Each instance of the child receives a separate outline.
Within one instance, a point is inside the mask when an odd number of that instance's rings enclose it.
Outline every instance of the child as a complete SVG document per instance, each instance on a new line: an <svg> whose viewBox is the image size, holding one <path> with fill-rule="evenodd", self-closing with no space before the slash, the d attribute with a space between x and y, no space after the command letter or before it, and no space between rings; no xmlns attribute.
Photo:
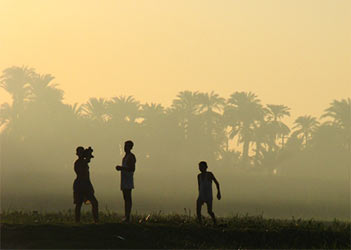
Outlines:
<svg viewBox="0 0 351 250"><path fill-rule="evenodd" d="M212 181L216 184L217 190L217 197L219 201L221 198L221 196L219 184L212 172L208 172L207 169L208 167L206 162L202 160L199 164L199 170L202 172L197 176L198 180L198 184L199 194L197 201L197 214L198 220L200 224L202 223L201 210L202 205L205 203L207 204L207 210L213 221L214 225L216 225L216 220L214 212L212 210L212 202L213 198L212 193Z"/></svg>

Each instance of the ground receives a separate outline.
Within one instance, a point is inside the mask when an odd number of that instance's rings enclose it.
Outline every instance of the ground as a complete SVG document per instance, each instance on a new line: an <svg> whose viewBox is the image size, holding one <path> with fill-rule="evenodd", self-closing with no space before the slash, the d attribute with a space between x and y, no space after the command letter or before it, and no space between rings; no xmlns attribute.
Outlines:
<svg viewBox="0 0 351 250"><path fill-rule="evenodd" d="M15 211L1 214L1 249L75 249L88 248L92 249L143 248L283 248L351 248L350 222L342 222L335 220L331 222L324 222L312 220L298 220L293 218L288 220L271 219L260 216L241 216L237 215L229 218L219 218L219 226L213 226L210 220L205 220L205 225L199 225L193 216L172 214L168 215L157 214L143 215L134 215L131 223L122 223L120 215L108 212L101 214L101 222L93 225L90 213L84 213L81 224L74 224L72 211L46 214L35 212L27 213Z"/></svg>

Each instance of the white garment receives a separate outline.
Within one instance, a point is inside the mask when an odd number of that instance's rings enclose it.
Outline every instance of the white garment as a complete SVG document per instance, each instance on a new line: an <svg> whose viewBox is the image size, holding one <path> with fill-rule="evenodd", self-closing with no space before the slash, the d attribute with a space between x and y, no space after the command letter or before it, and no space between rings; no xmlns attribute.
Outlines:
<svg viewBox="0 0 351 250"><path fill-rule="evenodd" d="M212 188L212 177L210 173L206 172L203 176L202 173L199 178L199 195L198 200L201 201L205 202L214 200L213 199Z"/></svg>
<svg viewBox="0 0 351 250"><path fill-rule="evenodd" d="M131 172L123 170L121 172L121 190L126 189L133 189L134 187L134 172Z"/></svg>
<svg viewBox="0 0 351 250"><path fill-rule="evenodd" d="M121 187L120 185L121 190L126 189L133 189L134 187L134 172L131 171L121 170ZM127 154L122 160L122 167L127 167L127 163L128 157L131 157L131 154Z"/></svg>

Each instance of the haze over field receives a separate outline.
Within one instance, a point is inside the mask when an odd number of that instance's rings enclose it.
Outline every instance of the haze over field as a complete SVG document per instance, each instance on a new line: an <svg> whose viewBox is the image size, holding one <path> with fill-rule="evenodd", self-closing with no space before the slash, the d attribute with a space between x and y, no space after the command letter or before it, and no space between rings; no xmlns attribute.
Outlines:
<svg viewBox="0 0 351 250"><path fill-rule="evenodd" d="M351 2L347 0L271 1L165 1L39 1L1 0L0 5L0 51L1 209L32 209L55 210L73 208L72 199L73 166L76 145L93 146L95 157L91 163L91 178L102 208L122 209L118 174L113 167L121 162L121 147L126 139L134 140L137 159L135 202L135 211L181 211L185 208L194 210L197 188L196 178L198 161L206 160L222 186L223 200L215 203L215 211L222 215L240 212L280 217L311 217L349 219L350 191L349 187L351 131L351 46Z"/></svg>

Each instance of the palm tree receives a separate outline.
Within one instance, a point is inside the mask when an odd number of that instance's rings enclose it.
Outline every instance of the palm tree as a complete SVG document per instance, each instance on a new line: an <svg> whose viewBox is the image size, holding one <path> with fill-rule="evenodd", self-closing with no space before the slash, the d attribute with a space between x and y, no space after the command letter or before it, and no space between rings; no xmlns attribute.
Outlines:
<svg viewBox="0 0 351 250"><path fill-rule="evenodd" d="M4 124L4 126L9 125L7 124L13 120L13 111L11 106L7 103L3 103L0 107L0 129ZM1 128L0 130L1 132Z"/></svg>
<svg viewBox="0 0 351 250"><path fill-rule="evenodd" d="M301 151L303 148L303 142L304 138L300 136L300 138L297 133L292 133L288 138L285 146L285 150L291 153L295 153Z"/></svg>
<svg viewBox="0 0 351 250"><path fill-rule="evenodd" d="M286 116L290 116L290 108L284 105L279 105L269 104L267 105L268 109L268 115L271 121L272 120L277 121L285 117Z"/></svg>
<svg viewBox="0 0 351 250"><path fill-rule="evenodd" d="M268 121L270 121L271 125L274 129L275 131L273 137L274 135L274 137L272 141L273 144L269 147L272 149L277 146L275 142L277 138L277 136L280 136L282 141L282 147L284 147L284 140L285 136L289 134L290 130L288 126L282 122L280 120L286 116L290 116L290 108L284 105L278 105L268 104L267 107L267 113Z"/></svg>
<svg viewBox="0 0 351 250"><path fill-rule="evenodd" d="M103 98L90 98L87 103L83 104L82 106L82 110L83 114L93 121L100 123L98 124L102 124L108 120L109 118L107 114L107 103L105 99Z"/></svg>
<svg viewBox="0 0 351 250"><path fill-rule="evenodd" d="M26 67L19 67L16 66L5 69L0 77L0 87L6 90L12 96L13 102L12 106L14 114L13 118L18 119L24 110L24 104L28 99L30 92L29 82L34 73L34 69Z"/></svg>
<svg viewBox="0 0 351 250"><path fill-rule="evenodd" d="M265 121L266 120L262 120L255 123L253 129L253 140L255 144L255 159L256 163L258 163L262 157L264 151L268 151L267 148L267 145L269 149L270 148L272 144L272 129L271 124Z"/></svg>
<svg viewBox="0 0 351 250"><path fill-rule="evenodd" d="M328 152L328 154L332 155L336 151L340 153L345 147L345 135L342 128L332 123L325 122L316 129L313 134L313 140L310 141L310 145L311 145L319 152Z"/></svg>
<svg viewBox="0 0 351 250"><path fill-rule="evenodd" d="M197 92L186 91L182 91L177 95L177 99L173 100L171 107L171 113L176 116L179 124L184 130L185 139L188 139L193 136L196 129L195 121L198 114L199 109L200 105L199 98L199 93Z"/></svg>
<svg viewBox="0 0 351 250"><path fill-rule="evenodd" d="M120 123L127 122L134 123L139 117L140 119L140 103L133 98L135 97L129 96L120 96L118 97L113 97L111 101L108 104L108 108L107 106L108 113L111 118L112 121L117 121Z"/></svg>
<svg viewBox="0 0 351 250"><path fill-rule="evenodd" d="M212 154L218 154L222 151L221 146L225 141L225 125L222 120L222 114L225 104L225 99L216 94L212 90L210 94L206 93L198 93L199 109L200 115L203 120L204 132L204 136L206 140L205 145L208 151L207 154L211 154L215 157L216 156Z"/></svg>
<svg viewBox="0 0 351 250"><path fill-rule="evenodd" d="M211 134L213 131L212 132L213 127L218 121L221 117L221 115L225 105L225 99L216 94L212 91L210 94L206 93L199 93L198 96L199 109L198 110L199 112L204 118L206 126L206 130L207 134Z"/></svg>
<svg viewBox="0 0 351 250"><path fill-rule="evenodd" d="M156 123L158 122L156 121L165 116L166 112L165 108L160 104L153 103L149 104L147 103L143 105L141 105L141 109L140 114L143 119L143 124L146 125L150 126L156 122Z"/></svg>
<svg viewBox="0 0 351 250"><path fill-rule="evenodd" d="M82 109L82 105L77 104L79 103L73 103L75 104L70 104L67 106L70 112L73 116L78 117L81 115Z"/></svg>
<svg viewBox="0 0 351 250"><path fill-rule="evenodd" d="M165 143L170 144L171 139L171 135L169 134L170 128L166 122L166 111L164 107L160 104L152 103L147 103L141 106L140 115L143 120L140 127L141 133L143 138L140 142L139 147L144 148L145 157L149 160L153 160L155 159L166 151L166 148L164 147Z"/></svg>
<svg viewBox="0 0 351 250"><path fill-rule="evenodd" d="M113 137L115 141L120 141L120 147L123 148L123 141L127 139L131 139L139 136L141 123L139 119L141 118L140 109L140 103L131 96L120 96L118 97L113 97L108 103L107 108L107 112L110 118L108 124L109 134Z"/></svg>
<svg viewBox="0 0 351 250"><path fill-rule="evenodd" d="M58 84L51 83L54 78L52 75L48 74L41 75L37 74L34 74L32 78L30 80L30 99L42 105L61 104L63 99L63 94L65 93L61 90L57 88Z"/></svg>
<svg viewBox="0 0 351 250"><path fill-rule="evenodd" d="M242 157L244 162L247 161L250 144L254 137L254 129L256 123L263 120L265 111L256 95L251 92L236 92L231 95L227 101L228 105L225 111L224 115L231 129L230 137L233 138L238 135L238 142L243 144Z"/></svg>
<svg viewBox="0 0 351 250"><path fill-rule="evenodd" d="M329 117L333 119L332 124L342 129L344 135L346 139L346 144L349 152L351 152L351 98L346 98L348 99L342 99L341 101L335 100L330 104L329 108L325 109L325 113L320 117L323 118Z"/></svg>
<svg viewBox="0 0 351 250"><path fill-rule="evenodd" d="M186 117L187 116L195 115L198 112L199 108L199 94L196 90L196 92L188 91L182 91L178 93L177 98L178 99L173 100L173 102L171 106L173 109L180 110L185 113Z"/></svg>
<svg viewBox="0 0 351 250"><path fill-rule="evenodd" d="M316 118L308 115L304 115L306 116L300 116L294 121L295 125L292 129L296 129L293 134L298 136L302 135L304 140L305 146L309 145L308 144L308 142L312 134L316 129L318 127L319 123Z"/></svg>
<svg viewBox="0 0 351 250"><path fill-rule="evenodd" d="M199 112L203 112L210 113L216 112L221 113L225 105L225 99L221 97L213 91L211 91L209 95L209 93L200 93L198 94L199 102Z"/></svg>
<svg viewBox="0 0 351 250"><path fill-rule="evenodd" d="M141 124L144 130L144 134L150 137L156 139L154 138L158 136L158 134L163 128L166 116L166 111L164 107L160 104L153 103L149 104L147 103L143 105L141 105L141 107L140 114L143 119L142 124Z"/></svg>

